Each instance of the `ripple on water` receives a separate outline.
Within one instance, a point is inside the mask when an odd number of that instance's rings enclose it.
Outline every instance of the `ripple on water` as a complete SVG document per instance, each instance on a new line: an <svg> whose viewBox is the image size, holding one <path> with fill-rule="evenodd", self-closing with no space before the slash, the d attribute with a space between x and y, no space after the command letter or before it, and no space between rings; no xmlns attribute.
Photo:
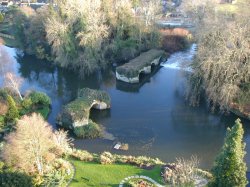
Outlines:
<svg viewBox="0 0 250 187"><path fill-rule="evenodd" d="M167 61L162 63L161 66L165 68L174 69L184 70L185 71L192 72L191 64L194 57L196 53L197 48L197 44L192 44L192 45L188 50L180 52L175 53L170 56Z"/></svg>

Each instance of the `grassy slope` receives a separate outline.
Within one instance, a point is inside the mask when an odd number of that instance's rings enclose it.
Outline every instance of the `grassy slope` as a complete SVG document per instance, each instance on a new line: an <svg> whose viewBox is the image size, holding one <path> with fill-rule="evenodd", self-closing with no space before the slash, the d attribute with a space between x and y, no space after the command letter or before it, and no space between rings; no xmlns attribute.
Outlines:
<svg viewBox="0 0 250 187"><path fill-rule="evenodd" d="M103 165L96 163L88 163L81 161L71 160L72 162L75 166L76 170L76 174L70 185L70 187L91 187L89 186L98 187L100 186L105 187L117 187L120 182L125 178L129 176L138 175L143 175L151 177L151 178L160 183L162 183L161 181L160 170L161 170L159 166L156 166L154 169L150 170L145 170L134 166L121 164Z"/></svg>

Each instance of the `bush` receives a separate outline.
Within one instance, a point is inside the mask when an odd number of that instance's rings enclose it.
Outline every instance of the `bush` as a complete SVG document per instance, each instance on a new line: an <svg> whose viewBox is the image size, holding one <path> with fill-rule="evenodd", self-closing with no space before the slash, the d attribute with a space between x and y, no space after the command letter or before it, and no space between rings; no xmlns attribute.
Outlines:
<svg viewBox="0 0 250 187"><path fill-rule="evenodd" d="M32 101L31 98L25 98L22 102L21 104L24 109L26 110L30 110L32 105Z"/></svg>
<svg viewBox="0 0 250 187"><path fill-rule="evenodd" d="M1 172L0 175L0 186L7 187L31 187L33 186L32 182L32 178L29 176L23 173L15 172Z"/></svg>
<svg viewBox="0 0 250 187"><path fill-rule="evenodd" d="M50 108L46 106L42 108L35 111L36 112L42 115L44 119L47 119L50 112Z"/></svg>
<svg viewBox="0 0 250 187"><path fill-rule="evenodd" d="M194 184L195 176L198 174L196 173L198 166L198 159L195 157L191 157L191 159L190 160L178 159L177 160L176 164L168 164L165 168L163 174L164 181L172 186L172 185L176 186L193 186Z"/></svg>
<svg viewBox="0 0 250 187"><path fill-rule="evenodd" d="M0 22L1 24L4 20L4 17L2 13L0 13Z"/></svg>
<svg viewBox="0 0 250 187"><path fill-rule="evenodd" d="M42 186L52 186L50 187L59 186L66 186L67 181L72 174L72 170L73 170L71 165L69 162L62 159L57 159L53 164L51 170L43 176L43 181L41 185Z"/></svg>
<svg viewBox="0 0 250 187"><path fill-rule="evenodd" d="M94 158L92 154L87 151L83 150L73 150L73 152L71 154L72 157L82 161L93 161Z"/></svg>
<svg viewBox="0 0 250 187"><path fill-rule="evenodd" d="M102 131L99 125L95 123L90 120L89 124L84 126L75 127L74 130L75 135L80 138L96 138L101 136L102 135Z"/></svg>
<svg viewBox="0 0 250 187"><path fill-rule="evenodd" d="M3 115L2 117L0 114L0 130L3 129L5 123L5 119Z"/></svg>
<svg viewBox="0 0 250 187"><path fill-rule="evenodd" d="M109 152L103 152L100 156L100 163L103 164L111 164L115 162L115 157Z"/></svg>
<svg viewBox="0 0 250 187"><path fill-rule="evenodd" d="M3 172L4 166L5 168L5 163L1 161L0 162L0 172Z"/></svg>
<svg viewBox="0 0 250 187"><path fill-rule="evenodd" d="M156 187L156 185L155 185L150 182L143 179L132 179L122 185L125 187L139 187L143 186L148 187Z"/></svg>
<svg viewBox="0 0 250 187"><path fill-rule="evenodd" d="M0 100L6 100L8 95L8 91L5 89L0 89Z"/></svg>
<svg viewBox="0 0 250 187"><path fill-rule="evenodd" d="M142 166L146 166L163 165L164 163L162 161L157 158L153 159L155 158L153 158L142 156L136 157L132 156L120 155L115 155L116 161L116 162L120 163L124 163L140 166L140 167Z"/></svg>
<svg viewBox="0 0 250 187"><path fill-rule="evenodd" d="M45 105L47 106L51 104L51 101L49 97L45 94L41 92L31 92L29 96L29 97L31 100L33 104L38 105Z"/></svg>
<svg viewBox="0 0 250 187"><path fill-rule="evenodd" d="M9 95L8 94L7 99L8 104L9 108L8 111L6 115L6 118L5 118L8 122L12 122L19 118L19 114L18 110L16 106L16 104L13 98Z"/></svg>

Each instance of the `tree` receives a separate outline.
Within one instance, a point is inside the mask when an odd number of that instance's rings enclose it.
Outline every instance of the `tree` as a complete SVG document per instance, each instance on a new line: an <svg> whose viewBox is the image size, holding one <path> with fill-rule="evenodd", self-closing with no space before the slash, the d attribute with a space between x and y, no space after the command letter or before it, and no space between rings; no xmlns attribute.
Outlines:
<svg viewBox="0 0 250 187"><path fill-rule="evenodd" d="M18 94L21 100L23 100L23 98L21 94L19 89L22 84L23 80L21 77L17 76L13 73L11 72L7 72L5 75L5 83L6 87L10 88L12 90Z"/></svg>
<svg viewBox="0 0 250 187"><path fill-rule="evenodd" d="M239 109L250 105L250 59L248 58L250 54L249 46L250 38L249 13L250 1L242 1L242 5L237 6L239 10L232 15L227 12L219 11L214 7L206 8L206 13L202 15L202 19L198 24L196 37L198 42L198 49L196 58L193 64L193 68L194 72L191 76L189 93L191 104L198 104L201 93L204 91L209 101L213 108L219 106L221 110L230 110L235 102Z"/></svg>
<svg viewBox="0 0 250 187"><path fill-rule="evenodd" d="M245 187L247 184L246 172L247 170L246 164L244 161L244 157L246 153L244 149L245 149L245 143L243 143L243 137L244 131L242 127L242 125L239 119L237 119L234 126L230 129L228 127L226 137L224 141L224 144L221 151L217 157L215 161L214 165L212 169L212 172L214 179L210 184L211 186L222 187L226 186L229 187Z"/></svg>
<svg viewBox="0 0 250 187"><path fill-rule="evenodd" d="M9 106L8 111L6 114L6 120L10 122L12 122L18 119L19 117L19 112L16 106L16 104L13 98L9 95L7 96L8 108Z"/></svg>
<svg viewBox="0 0 250 187"><path fill-rule="evenodd" d="M72 139L67 137L67 132L66 132L62 130L58 130L60 131L55 131L53 135L53 140L58 150L62 153L69 153L67 152L71 151L71 145Z"/></svg>
<svg viewBox="0 0 250 187"><path fill-rule="evenodd" d="M46 121L45 122L41 115L33 113L31 116L24 116L19 120L17 122L16 131L8 135L6 139L7 141L3 151L3 157L6 162L16 168L24 171L27 173L37 173L43 175L46 163L45 157L50 151L54 146L52 138L53 136L52 129Z"/></svg>

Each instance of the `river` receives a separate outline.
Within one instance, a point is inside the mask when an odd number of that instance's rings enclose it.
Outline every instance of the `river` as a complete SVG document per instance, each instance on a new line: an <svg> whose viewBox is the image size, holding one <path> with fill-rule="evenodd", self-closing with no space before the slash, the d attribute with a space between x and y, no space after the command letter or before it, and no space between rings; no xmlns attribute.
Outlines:
<svg viewBox="0 0 250 187"><path fill-rule="evenodd" d="M85 140L79 139L75 139L74 143L77 148L85 149L91 152L99 153L103 151L109 151L113 153L123 154L142 155L157 157L167 162L172 162L177 157L189 158L193 155L197 155L200 160L201 167L206 169L210 168L216 155L222 146L227 127L232 126L238 117L232 114L224 115L216 113L211 113L204 102L198 107L190 107L186 101L184 96L187 77L192 70L185 65L190 63L195 52L196 47L194 44L189 50L173 54L151 78L138 85L127 85L116 81L113 69L84 78L80 78L72 72L51 66L49 62L39 60L33 57L24 55L12 48L2 46L0 52L7 55L11 71L24 78L24 82L22 88L22 92L33 89L45 92L52 98L52 110L48 119L49 123L55 128L57 128L55 123L57 114L59 113L63 105L74 99L78 89L86 87L97 89L105 90L111 95L112 105L110 110L102 111L91 110L91 119L105 127L106 131L114 140L106 139ZM246 148L247 154L246 159L248 167L250 167L250 122L246 120L242 119L245 131L244 140L247 144ZM114 144L119 141L123 143L129 143L129 151L118 151L113 149ZM2 81L0 77L0 85Z"/></svg>

